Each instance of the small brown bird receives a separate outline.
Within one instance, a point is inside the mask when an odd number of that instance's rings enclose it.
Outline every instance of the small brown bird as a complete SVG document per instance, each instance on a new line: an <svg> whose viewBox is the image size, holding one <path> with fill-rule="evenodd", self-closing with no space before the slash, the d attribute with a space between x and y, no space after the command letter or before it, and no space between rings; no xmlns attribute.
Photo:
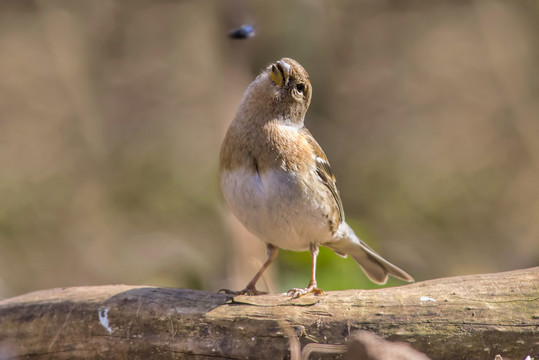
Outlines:
<svg viewBox="0 0 539 360"><path fill-rule="evenodd" d="M235 215L245 227L267 244L267 259L259 271L243 290L237 292L223 289L226 293L255 295L263 294L254 287L264 271L277 256L279 248L296 251L310 250L312 257L312 277L306 289L290 289L289 294L296 298L308 293L320 294L316 280L316 261L320 245L330 248L341 256L351 255L373 282L381 284L387 282L388 274L405 281L414 281L410 275L384 259L358 238L346 222L339 192L326 155L304 124L304 118L311 100L312 90L308 74L298 62L289 58L284 58L267 67L247 88L235 117L230 125L222 144L220 156L220 183L225 199Z"/></svg>

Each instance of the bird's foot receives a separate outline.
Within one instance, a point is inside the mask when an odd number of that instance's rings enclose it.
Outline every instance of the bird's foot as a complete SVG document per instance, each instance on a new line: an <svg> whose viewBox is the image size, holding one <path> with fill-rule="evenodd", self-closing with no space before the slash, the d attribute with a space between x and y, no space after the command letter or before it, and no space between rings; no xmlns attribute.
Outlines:
<svg viewBox="0 0 539 360"><path fill-rule="evenodd" d="M309 285L308 287L303 289L295 288L292 289L287 292L287 295L291 296L291 298L298 298L305 295L312 293L316 295L321 295L326 293L315 285Z"/></svg>
<svg viewBox="0 0 539 360"><path fill-rule="evenodd" d="M221 289L217 292L222 293L224 293L228 295L235 295L233 296L244 295L252 296L268 294L267 292L257 290L254 286L248 286L242 290L238 291L234 291L227 289Z"/></svg>

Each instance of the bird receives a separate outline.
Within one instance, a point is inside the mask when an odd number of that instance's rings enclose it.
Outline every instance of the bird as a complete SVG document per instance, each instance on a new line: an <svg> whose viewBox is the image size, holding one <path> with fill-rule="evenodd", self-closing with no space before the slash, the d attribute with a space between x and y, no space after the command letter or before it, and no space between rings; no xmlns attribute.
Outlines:
<svg viewBox="0 0 539 360"><path fill-rule="evenodd" d="M264 272L277 257L279 249L298 251L311 251L311 278L307 288L292 288L288 293L293 299L308 294L323 294L316 281L316 263L320 245L326 247L343 257L350 256L358 263L371 281L380 284L386 283L389 275L407 282L415 281L408 273L384 259L357 236L345 220L343 206L337 184L326 155L304 123L306 113L311 102L312 88L308 74L301 64L290 58L283 58L266 67L246 89L235 116L227 130L220 149L219 162L220 184L224 199L233 213L244 227L266 244L267 258L261 268L243 290L235 291L223 288L219 291L234 295L259 295L267 293L256 289L256 284Z"/></svg>

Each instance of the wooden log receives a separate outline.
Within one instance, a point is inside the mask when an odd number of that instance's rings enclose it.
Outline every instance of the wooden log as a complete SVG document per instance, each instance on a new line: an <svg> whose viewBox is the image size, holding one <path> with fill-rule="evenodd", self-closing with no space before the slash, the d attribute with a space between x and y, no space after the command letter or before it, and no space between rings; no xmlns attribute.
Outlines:
<svg viewBox="0 0 539 360"><path fill-rule="evenodd" d="M387 339L407 342L433 359L493 359L497 353L505 359L523 359L528 355L539 357L539 267L500 273L435 279L398 287L369 290L333 291L320 296L310 295L295 300L281 294L254 297L238 296L232 298L227 295L194 290L121 285L65 288L39 291L0 301L0 359L45 359L216 359L297 359L301 347L309 343L346 344L347 337L355 330L361 329L374 332ZM333 359L344 355L311 353L310 359Z"/></svg>

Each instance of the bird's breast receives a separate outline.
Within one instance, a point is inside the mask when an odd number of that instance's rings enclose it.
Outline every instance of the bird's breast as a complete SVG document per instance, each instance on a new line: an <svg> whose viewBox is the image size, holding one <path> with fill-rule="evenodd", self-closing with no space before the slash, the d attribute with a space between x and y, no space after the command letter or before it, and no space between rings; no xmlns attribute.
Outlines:
<svg viewBox="0 0 539 360"><path fill-rule="evenodd" d="M221 187L226 201L235 215L246 228L266 243L270 243L280 248L298 251L308 250L310 243L323 233L324 222L319 213L318 205L310 198L305 196L305 192L295 172L280 169L263 171L259 173L248 168L240 168L232 170L224 170L221 175Z"/></svg>

